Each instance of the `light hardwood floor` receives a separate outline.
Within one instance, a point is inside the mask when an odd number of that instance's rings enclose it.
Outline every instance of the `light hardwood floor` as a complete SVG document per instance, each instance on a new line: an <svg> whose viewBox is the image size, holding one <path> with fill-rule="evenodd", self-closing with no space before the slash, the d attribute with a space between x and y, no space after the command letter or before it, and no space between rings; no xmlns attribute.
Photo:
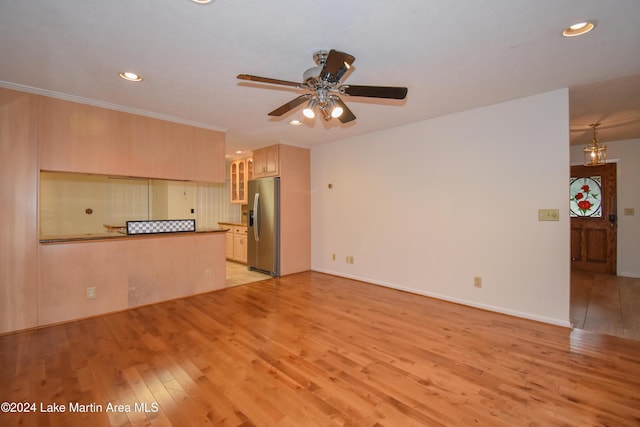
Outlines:
<svg viewBox="0 0 640 427"><path fill-rule="evenodd" d="M37 406L35 413L0 413L0 425L63 426L333 426L518 426L523 425L556 426L628 426L640 424L640 342L519 319L329 275L307 272L230 288L206 294L26 332L0 336L0 402L34 402ZM66 413L43 413L39 407L56 403L66 408ZM69 412L77 402L96 412ZM109 412L109 405L127 405ZM149 412L140 412L144 403Z"/></svg>
<svg viewBox="0 0 640 427"><path fill-rule="evenodd" d="M571 321L575 328L637 340L640 340L640 279L608 275L574 271L571 278Z"/></svg>

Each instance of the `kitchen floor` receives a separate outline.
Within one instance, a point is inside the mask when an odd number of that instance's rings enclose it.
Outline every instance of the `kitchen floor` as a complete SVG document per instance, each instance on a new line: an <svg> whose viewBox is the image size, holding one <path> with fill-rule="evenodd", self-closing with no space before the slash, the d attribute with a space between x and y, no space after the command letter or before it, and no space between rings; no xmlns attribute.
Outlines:
<svg viewBox="0 0 640 427"><path fill-rule="evenodd" d="M640 279L575 271L571 275L571 321L575 328L635 340L640 340Z"/></svg>
<svg viewBox="0 0 640 427"><path fill-rule="evenodd" d="M271 276L254 271L249 271L246 264L239 263L231 261L226 261L226 286L231 287L245 284L259 281L272 278Z"/></svg>

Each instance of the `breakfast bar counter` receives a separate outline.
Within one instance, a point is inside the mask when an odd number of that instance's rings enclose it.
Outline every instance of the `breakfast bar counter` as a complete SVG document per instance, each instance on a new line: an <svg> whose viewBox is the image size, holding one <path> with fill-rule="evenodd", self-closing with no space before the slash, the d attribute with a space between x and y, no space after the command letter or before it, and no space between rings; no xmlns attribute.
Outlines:
<svg viewBox="0 0 640 427"><path fill-rule="evenodd" d="M108 240L114 240L148 238L159 238L171 236L184 236L217 233L225 233L227 230L223 228L214 228L212 229L208 229L198 230L194 232L153 233L145 234L137 234L129 235L125 233L117 232L113 232L93 233L52 236L41 236L39 242L43 244L68 243L73 242L75 243Z"/></svg>
<svg viewBox="0 0 640 427"><path fill-rule="evenodd" d="M39 287L40 300L47 302L39 307L39 325L45 325L69 321L212 291L225 287L226 269L225 244L225 229L215 229L206 231L176 232L125 235L120 233L100 233L100 235L60 236L50 239L40 239L39 260L41 279Z"/></svg>

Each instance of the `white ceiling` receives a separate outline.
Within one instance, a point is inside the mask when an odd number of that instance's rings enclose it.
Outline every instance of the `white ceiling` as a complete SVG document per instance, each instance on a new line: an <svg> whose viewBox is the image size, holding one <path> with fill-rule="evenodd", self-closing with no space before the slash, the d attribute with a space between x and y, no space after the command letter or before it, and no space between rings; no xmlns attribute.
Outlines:
<svg viewBox="0 0 640 427"><path fill-rule="evenodd" d="M63 0L18 1L0 0L0 85L178 121L227 132L227 153L279 142L308 146L566 87L570 87L571 143L586 143L591 137L588 124L601 119L601 141L640 138L640 0L322 0L217 0L206 6L186 0L137 0L133 1ZM318 118L295 128L287 123L294 118L302 119L301 107L280 118L268 117L267 113L303 93L287 87L237 81L236 75L242 73L301 82L303 71L315 65L312 57L315 50L332 48L353 54L357 60L342 82L354 84L408 86L408 98L402 102L343 97L358 119L343 126L337 119L327 123ZM583 37L565 38L560 33L566 26L587 19L597 22L595 30ZM117 76L123 70L138 72L145 79L139 83L126 82Z"/></svg>

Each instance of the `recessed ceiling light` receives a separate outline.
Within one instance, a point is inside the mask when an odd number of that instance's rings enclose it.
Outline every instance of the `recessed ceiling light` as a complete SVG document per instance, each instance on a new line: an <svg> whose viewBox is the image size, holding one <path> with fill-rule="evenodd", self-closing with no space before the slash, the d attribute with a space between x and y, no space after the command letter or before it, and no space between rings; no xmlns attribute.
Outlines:
<svg viewBox="0 0 640 427"><path fill-rule="evenodd" d="M237 154L241 154L244 152L241 150L236 150L235 153Z"/></svg>
<svg viewBox="0 0 640 427"><path fill-rule="evenodd" d="M193 2L199 4L209 4L213 2L213 0L190 0Z"/></svg>
<svg viewBox="0 0 640 427"><path fill-rule="evenodd" d="M587 21L577 23L570 26L563 31L563 35L566 37L572 37L582 35L587 33L592 30L595 26L594 22Z"/></svg>
<svg viewBox="0 0 640 427"><path fill-rule="evenodd" d="M289 122L290 125L294 126L298 126L302 125L302 122L300 120L294 119Z"/></svg>
<svg viewBox="0 0 640 427"><path fill-rule="evenodd" d="M135 73L131 72L123 72L119 73L120 77L126 80L131 81L138 82L142 80L141 76Z"/></svg>

